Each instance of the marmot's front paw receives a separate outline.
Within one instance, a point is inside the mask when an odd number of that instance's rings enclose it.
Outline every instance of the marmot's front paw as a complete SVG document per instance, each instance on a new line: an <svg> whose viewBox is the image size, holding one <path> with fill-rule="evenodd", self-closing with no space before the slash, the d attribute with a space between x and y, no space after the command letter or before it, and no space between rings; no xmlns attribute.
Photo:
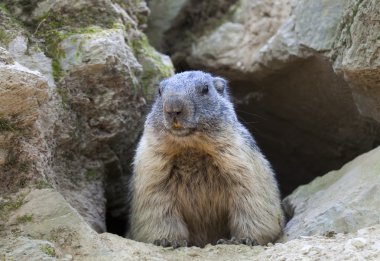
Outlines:
<svg viewBox="0 0 380 261"><path fill-rule="evenodd" d="M257 241L249 237L245 238L238 239L234 237L232 237L232 238L228 240L226 239L219 239L217 242L217 244L223 244L234 245L243 244L249 246L254 246L258 245Z"/></svg>
<svg viewBox="0 0 380 261"><path fill-rule="evenodd" d="M165 238L161 239L158 239L153 242L153 244L157 246L168 247L172 246L175 249L181 247L187 247L187 241L185 240L174 240L170 241Z"/></svg>

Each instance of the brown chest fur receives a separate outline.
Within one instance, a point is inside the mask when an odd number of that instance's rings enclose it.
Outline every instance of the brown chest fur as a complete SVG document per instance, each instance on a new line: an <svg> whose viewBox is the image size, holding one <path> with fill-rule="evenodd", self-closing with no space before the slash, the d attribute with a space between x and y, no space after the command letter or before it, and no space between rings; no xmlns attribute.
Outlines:
<svg viewBox="0 0 380 261"><path fill-rule="evenodd" d="M175 205L181 214L188 228L190 244L201 245L208 243L214 243L222 237L229 237L228 224L228 188L226 179L221 174L219 169L211 157L206 154L195 151L187 151L173 157L173 166L168 177L166 186L170 194L176 201Z"/></svg>

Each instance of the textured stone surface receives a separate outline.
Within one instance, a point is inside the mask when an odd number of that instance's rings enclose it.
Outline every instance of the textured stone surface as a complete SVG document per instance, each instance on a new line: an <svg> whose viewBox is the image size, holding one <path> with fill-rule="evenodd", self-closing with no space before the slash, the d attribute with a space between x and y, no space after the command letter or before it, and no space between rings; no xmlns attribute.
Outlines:
<svg viewBox="0 0 380 261"><path fill-rule="evenodd" d="M355 1L351 8L347 10L341 25L342 29L339 34L335 45L336 48L334 54L338 56L335 61L335 67L338 72L343 72L345 79L350 85L353 91L353 97L360 113L364 116L372 118L380 123L380 40L379 36L380 26L379 19L380 21L380 3L375 0L367 0L363 1Z"/></svg>
<svg viewBox="0 0 380 261"><path fill-rule="evenodd" d="M0 135L0 195L28 185L33 185L35 181L41 178L43 170L38 169L37 159L41 156L41 151L44 146L41 140L41 132L38 126L38 120L41 114L41 108L47 103L49 94L47 78L43 77L38 71L33 71L21 65L14 60L9 52L0 47Z"/></svg>
<svg viewBox="0 0 380 261"><path fill-rule="evenodd" d="M191 1L187 0L180 0L176 1L168 0L162 0L158 1L154 0L148 0L147 2L150 8L155 11L149 17L147 34L149 38L152 45L158 49L162 49L162 45L165 40L164 34L175 24L175 19L181 14L181 10Z"/></svg>
<svg viewBox="0 0 380 261"><path fill-rule="evenodd" d="M47 84L46 80L42 75L35 71L32 71L25 67L17 63L11 63L10 53L5 59L5 63L0 63L0 73L2 77L0 79L0 113L1 117L4 121L7 120L16 128L16 126L21 127L29 126L36 121L38 114L38 109L41 104L47 101ZM7 56L7 51L1 47L0 51L2 55Z"/></svg>
<svg viewBox="0 0 380 261"><path fill-rule="evenodd" d="M255 0L257 1L241 0L238 4L231 18L214 29L201 37L194 43L191 49L191 54L186 60L191 67L202 67L228 76L231 80L235 75L244 74L250 71L250 68L258 52L263 46L276 32L280 26L289 15L291 10L290 1L276 1L278 0L267 1ZM230 73L229 71L233 72L238 71L238 74Z"/></svg>
<svg viewBox="0 0 380 261"><path fill-rule="evenodd" d="M51 260L56 260L54 254L56 253L54 246L50 242L42 240L38 240L22 236L18 237L8 237L0 239L0 248L1 252L0 257L5 260ZM64 260L71 260L69 259L61 259Z"/></svg>
<svg viewBox="0 0 380 261"><path fill-rule="evenodd" d="M32 89L23 88L26 94L16 95L20 106L3 94L0 99L6 99L0 105L4 113L17 113L35 123L29 135L35 144L28 151L34 150L32 158L29 154L23 156L22 165L13 167L14 171L28 169L21 177L30 176L33 170L39 170L32 175L52 184L83 216L96 231L106 231L106 219L112 224L115 219L116 227L107 229L121 234L125 233L127 221L127 181L135 144L143 124L145 112L156 90L157 83L163 78L169 76L174 72L169 58L159 53L151 47L141 29L145 27L148 10L144 1L129 3L108 0L86 1L57 1L47 0L28 3L24 1L5 1L0 10L0 34L8 37L0 39L0 43L10 54L6 57L1 55L2 62L9 63L13 60L31 70L35 70L40 77L44 76L44 88L50 87L44 94L44 101L39 102L37 93L31 93ZM18 146L12 153L1 146L0 153L0 161L4 167L4 179L12 181L8 161L27 148ZM15 142L13 134L8 131L1 134L2 143L11 144ZM31 74L29 82L39 80ZM27 106L28 110L23 114L18 112ZM19 77L12 72L11 77Z"/></svg>
<svg viewBox="0 0 380 261"><path fill-rule="evenodd" d="M51 59L46 56L42 51L37 48L31 48L30 45L28 49L28 38L24 35L17 35L14 39L10 41L7 47L11 55L17 62L26 67L32 70L37 71L46 77L48 81L49 86L55 85L53 77L52 64Z"/></svg>
<svg viewBox="0 0 380 261"><path fill-rule="evenodd" d="M84 220L64 199L59 193L50 189L42 189L23 193L21 204L9 213L9 221L0 230L0 257L7 259L16 258L20 260L37 260L42 257L48 260L53 257L59 260L178 260L186 259L201 260L273 260L291 259L313 260L320 258L339 260L377 260L379 256L380 227L376 226L360 230L355 233L344 234L340 233L323 236L307 236L284 243L277 243L273 245L251 247L239 245L213 246L209 245L202 249L196 247L175 249L158 247L151 244L146 244L129 240L109 233L97 234L86 224ZM27 255L28 259L24 259Z"/></svg>
<svg viewBox="0 0 380 261"><path fill-rule="evenodd" d="M322 234L332 231L341 233L354 232L362 228L378 224L380 224L380 198L377 196L380 192L380 147L358 157L344 166L339 170L330 172L323 176L317 178L308 185L301 186L290 195L284 199L284 207L288 216L292 217L285 227L285 237L289 240L302 236Z"/></svg>

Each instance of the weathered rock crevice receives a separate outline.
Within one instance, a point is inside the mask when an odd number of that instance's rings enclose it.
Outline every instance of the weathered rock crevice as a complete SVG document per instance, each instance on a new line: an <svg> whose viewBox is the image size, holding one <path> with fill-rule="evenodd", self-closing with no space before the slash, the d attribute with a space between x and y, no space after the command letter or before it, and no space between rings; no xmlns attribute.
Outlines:
<svg viewBox="0 0 380 261"><path fill-rule="evenodd" d="M232 92L236 98L236 108L239 116L254 135L265 153L272 163L280 183L283 196L288 195L300 185L308 183L316 177L333 169L338 169L344 164L359 155L380 145L380 124L362 117L356 107L349 85L342 76L336 75L329 60L322 56L314 56L309 58L296 61L267 78L260 80L231 81Z"/></svg>

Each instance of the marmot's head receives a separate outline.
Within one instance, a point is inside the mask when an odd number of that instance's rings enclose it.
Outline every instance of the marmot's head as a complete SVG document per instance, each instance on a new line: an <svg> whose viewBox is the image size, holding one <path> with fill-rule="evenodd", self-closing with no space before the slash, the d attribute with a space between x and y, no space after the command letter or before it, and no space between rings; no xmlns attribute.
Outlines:
<svg viewBox="0 0 380 261"><path fill-rule="evenodd" d="M175 75L162 81L159 86L157 97L150 114L149 114L146 125L148 127L152 127L160 133L169 134L178 137L183 137L191 135L198 132L210 134L220 131L235 120L236 116L229 98L227 82L223 78L215 77L210 74L199 71L190 71L181 73Z"/></svg>

